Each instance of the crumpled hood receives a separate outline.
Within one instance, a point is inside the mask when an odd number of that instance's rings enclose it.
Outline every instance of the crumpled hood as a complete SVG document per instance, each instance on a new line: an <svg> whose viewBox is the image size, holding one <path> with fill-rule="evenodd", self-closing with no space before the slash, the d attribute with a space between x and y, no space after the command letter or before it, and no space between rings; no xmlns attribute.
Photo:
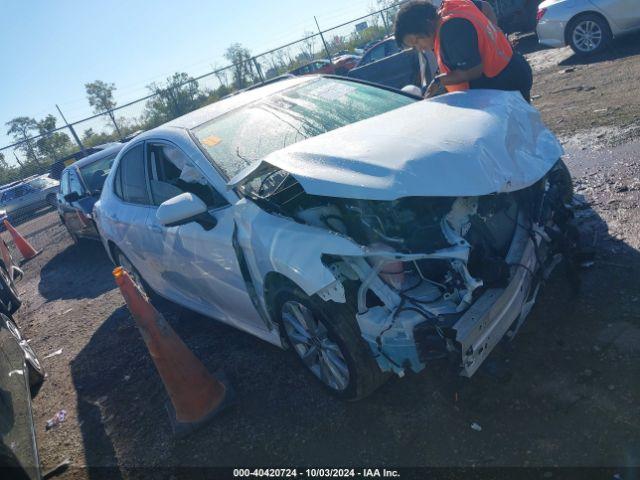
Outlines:
<svg viewBox="0 0 640 480"><path fill-rule="evenodd" d="M531 185L544 176L562 155L563 150L556 138L543 124L539 112L524 101L519 93L490 90L471 90L449 94L413 104L297 143L269 155L231 180L230 185L239 185L270 165L291 173L309 194L337 197L387 201L410 196L475 196L520 190Z"/></svg>

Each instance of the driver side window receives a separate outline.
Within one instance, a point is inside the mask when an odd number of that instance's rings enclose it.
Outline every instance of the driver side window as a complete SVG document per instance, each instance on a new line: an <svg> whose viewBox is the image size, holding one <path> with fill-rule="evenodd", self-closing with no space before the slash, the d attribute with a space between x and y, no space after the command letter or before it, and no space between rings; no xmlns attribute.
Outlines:
<svg viewBox="0 0 640 480"><path fill-rule="evenodd" d="M197 196L211 209L219 208L229 204L209 183L196 167L188 156L175 146L162 143L148 142L147 147L147 169L152 200L154 205L158 206L167 200L187 191Z"/></svg>
<svg viewBox="0 0 640 480"><path fill-rule="evenodd" d="M65 170L62 175L61 182L60 181L61 194L66 196L69 192L70 194L69 185L69 170Z"/></svg>
<svg viewBox="0 0 640 480"><path fill-rule="evenodd" d="M84 190L77 175L75 171L69 170L68 174L69 174L68 180L69 182L69 192L74 192L81 196L83 195Z"/></svg>

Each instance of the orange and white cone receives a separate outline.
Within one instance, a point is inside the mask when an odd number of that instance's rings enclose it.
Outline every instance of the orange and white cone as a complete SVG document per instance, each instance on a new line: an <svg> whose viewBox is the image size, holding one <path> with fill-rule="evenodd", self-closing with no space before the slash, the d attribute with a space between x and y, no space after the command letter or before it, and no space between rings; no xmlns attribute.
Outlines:
<svg viewBox="0 0 640 480"><path fill-rule="evenodd" d="M36 251L24 237L13 227L6 217L3 221L4 226L9 232L16 246L25 260L29 260L33 258L41 253L41 251Z"/></svg>
<svg viewBox="0 0 640 480"><path fill-rule="evenodd" d="M116 281L149 351L170 398L172 406L169 410L174 433L181 435L193 431L233 404L234 392L224 378L220 381L211 375L206 368L188 348L163 317L149 302L147 298L134 283L128 273L120 266L112 271Z"/></svg>

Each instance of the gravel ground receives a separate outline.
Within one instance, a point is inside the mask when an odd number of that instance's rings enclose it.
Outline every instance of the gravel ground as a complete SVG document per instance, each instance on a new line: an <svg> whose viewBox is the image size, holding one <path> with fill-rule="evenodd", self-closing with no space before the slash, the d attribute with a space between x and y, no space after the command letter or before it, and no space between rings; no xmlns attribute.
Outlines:
<svg viewBox="0 0 640 480"><path fill-rule="evenodd" d="M186 440L173 439L164 408L166 395L146 349L113 282L109 261L100 243L73 244L53 212L24 224L19 229L43 253L24 265L25 277L19 286L24 303L15 318L41 357L62 348L62 354L43 360L49 376L34 404L34 416L43 466L47 470L68 457L73 466L62 478L143 478L151 472L134 467L166 467L153 473L154 477L172 478L175 466L287 466L291 465L488 466L522 465L541 466L625 466L640 465L640 283L637 276L640 269L640 142L634 139L634 119L626 110L640 111L635 93L640 65L640 48L615 46L627 53L582 65L564 50L532 51L528 54L536 70L535 101L550 126L560 133L567 148L566 159L583 202L579 209L583 237L596 251L595 263L582 271L579 293L559 271L545 286L527 323L513 343L494 352L488 366L468 381L459 381L438 368L391 381L370 397L358 403L344 403L327 396L298 365L291 355L245 334L161 301L158 305L180 335L212 372L223 367L238 392L238 406ZM605 94L573 90L554 94L560 85L574 82L592 85ZM69 414L61 426L45 432L45 421L62 408ZM609 86L604 80L616 74L629 83ZM525 37L520 46L533 50ZM471 429L473 421L482 427L481 432ZM626 94L612 95L610 87Z"/></svg>

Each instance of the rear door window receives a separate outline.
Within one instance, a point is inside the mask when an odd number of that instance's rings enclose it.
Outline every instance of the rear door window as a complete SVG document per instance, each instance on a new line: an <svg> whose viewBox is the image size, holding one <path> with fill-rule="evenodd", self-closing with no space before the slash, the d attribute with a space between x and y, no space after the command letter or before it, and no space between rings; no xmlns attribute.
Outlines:
<svg viewBox="0 0 640 480"><path fill-rule="evenodd" d="M130 203L148 205L150 202L146 185L143 148L143 144L141 143L132 148L123 155L119 163L116 179L116 194L125 201Z"/></svg>

